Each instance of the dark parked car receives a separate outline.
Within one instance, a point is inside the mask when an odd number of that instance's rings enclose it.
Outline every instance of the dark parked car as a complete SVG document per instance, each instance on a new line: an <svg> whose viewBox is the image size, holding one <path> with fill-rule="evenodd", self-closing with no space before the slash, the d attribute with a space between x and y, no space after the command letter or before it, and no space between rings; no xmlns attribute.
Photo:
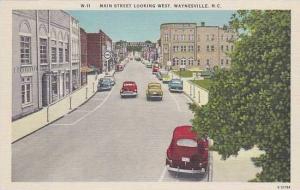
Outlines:
<svg viewBox="0 0 300 190"><path fill-rule="evenodd" d="M169 91L172 92L183 92L183 81L180 79L173 79L168 83Z"/></svg>
<svg viewBox="0 0 300 190"><path fill-rule="evenodd" d="M121 98L129 96L133 96L136 97L138 95L137 86L135 82L133 81L125 81L124 83L123 81L122 89L121 87L120 94Z"/></svg>
<svg viewBox="0 0 300 190"><path fill-rule="evenodd" d="M111 81L111 85L114 86L116 82L114 81L116 81L114 76L112 75L105 75L103 79L109 79Z"/></svg>
<svg viewBox="0 0 300 190"><path fill-rule="evenodd" d="M205 173L208 168L208 139L199 139L196 133L191 130L193 126L185 125L174 128L172 140L167 150L166 166L169 171L179 172L186 173Z"/></svg>
<svg viewBox="0 0 300 190"><path fill-rule="evenodd" d="M100 91L111 90L112 88L112 80L109 78L103 78L98 81L97 90Z"/></svg>

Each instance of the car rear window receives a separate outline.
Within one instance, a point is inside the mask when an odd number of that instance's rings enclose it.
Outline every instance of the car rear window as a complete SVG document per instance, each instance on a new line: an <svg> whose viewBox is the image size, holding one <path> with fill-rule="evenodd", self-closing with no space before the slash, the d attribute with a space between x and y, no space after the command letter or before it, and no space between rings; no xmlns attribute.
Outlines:
<svg viewBox="0 0 300 190"><path fill-rule="evenodd" d="M161 85L159 84L150 84L149 83L148 88L161 88Z"/></svg>
<svg viewBox="0 0 300 190"><path fill-rule="evenodd" d="M177 146L192 147L197 147L197 142L195 140L191 139L178 139L176 145L177 143Z"/></svg>
<svg viewBox="0 0 300 190"><path fill-rule="evenodd" d="M134 86L134 83L124 83L123 86Z"/></svg>

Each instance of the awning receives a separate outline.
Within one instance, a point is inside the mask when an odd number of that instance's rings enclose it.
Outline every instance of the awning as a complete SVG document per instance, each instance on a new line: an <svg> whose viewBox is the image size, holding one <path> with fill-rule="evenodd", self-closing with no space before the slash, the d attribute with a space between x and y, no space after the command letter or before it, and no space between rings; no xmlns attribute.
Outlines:
<svg viewBox="0 0 300 190"><path fill-rule="evenodd" d="M91 72L95 70L95 69L87 67L81 67L80 71L81 69L81 72Z"/></svg>

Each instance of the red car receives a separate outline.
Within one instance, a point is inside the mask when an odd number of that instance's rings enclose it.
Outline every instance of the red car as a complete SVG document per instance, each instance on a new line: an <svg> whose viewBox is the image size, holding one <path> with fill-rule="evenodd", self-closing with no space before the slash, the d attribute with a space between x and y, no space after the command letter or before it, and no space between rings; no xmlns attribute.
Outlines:
<svg viewBox="0 0 300 190"><path fill-rule="evenodd" d="M199 139L194 131L191 130L192 126L185 125L187 126L181 126L174 128L173 135L171 143L168 148L167 151L166 165L168 170L171 171L186 173L206 173L208 166L208 139Z"/></svg>
<svg viewBox="0 0 300 190"><path fill-rule="evenodd" d="M124 67L122 66L124 65L118 64L116 66L116 71L123 71Z"/></svg>
<svg viewBox="0 0 300 190"><path fill-rule="evenodd" d="M137 86L135 82L133 81L125 81L124 83L123 81L122 89L121 87L120 94L121 98L129 96L134 96L135 98L138 94L137 90Z"/></svg>
<svg viewBox="0 0 300 190"><path fill-rule="evenodd" d="M158 72L159 72L159 66L154 65L152 68L152 74L154 74Z"/></svg>

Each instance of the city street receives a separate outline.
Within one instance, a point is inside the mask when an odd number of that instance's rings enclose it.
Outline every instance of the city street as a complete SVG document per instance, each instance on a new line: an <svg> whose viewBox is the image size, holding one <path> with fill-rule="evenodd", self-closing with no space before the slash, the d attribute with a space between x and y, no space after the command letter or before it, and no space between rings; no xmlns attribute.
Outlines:
<svg viewBox="0 0 300 190"><path fill-rule="evenodd" d="M147 101L145 92L149 81L158 81L151 71L144 66L141 62L131 61L126 66L123 72L115 73L116 84L111 91L101 92L96 93L90 100L71 113L36 132L12 144L12 181L133 181L207 181L207 176L173 175L166 170L165 164L166 150L170 142L173 130L177 125L190 124L193 114L188 108L189 99L183 94L170 94L167 85L163 85L164 96L162 101ZM138 86L138 98L121 98L119 92L124 80L134 80Z"/></svg>

